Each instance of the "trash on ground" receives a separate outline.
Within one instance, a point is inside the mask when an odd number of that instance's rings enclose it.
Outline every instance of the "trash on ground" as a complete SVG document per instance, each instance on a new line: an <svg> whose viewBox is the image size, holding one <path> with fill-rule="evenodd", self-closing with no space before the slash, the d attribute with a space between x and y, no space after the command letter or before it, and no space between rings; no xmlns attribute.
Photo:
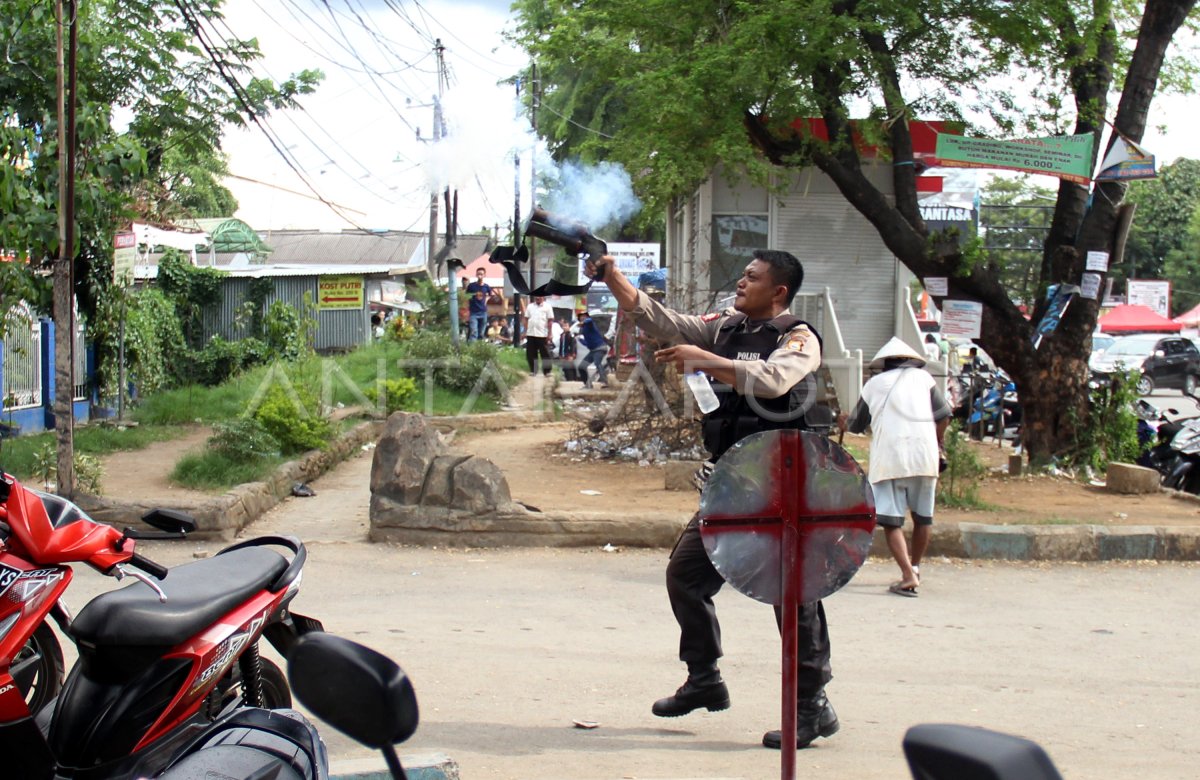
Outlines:
<svg viewBox="0 0 1200 780"><path fill-rule="evenodd" d="M293 484L291 491L292 495L298 497L311 497L316 495L315 491L305 483L298 482Z"/></svg>

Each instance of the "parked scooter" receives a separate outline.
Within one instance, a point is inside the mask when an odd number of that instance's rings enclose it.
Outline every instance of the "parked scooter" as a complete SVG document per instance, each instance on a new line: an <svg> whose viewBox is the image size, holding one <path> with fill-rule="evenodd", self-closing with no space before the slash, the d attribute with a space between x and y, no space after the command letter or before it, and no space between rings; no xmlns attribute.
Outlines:
<svg viewBox="0 0 1200 780"><path fill-rule="evenodd" d="M1156 432L1158 443L1149 451L1152 464L1162 475L1162 483L1165 487L1194 494L1200 494L1200 416L1184 419L1178 419L1160 424ZM1200 401L1198 394L1188 394L1185 389L1184 393L1195 400Z"/></svg>
<svg viewBox="0 0 1200 780"><path fill-rule="evenodd" d="M419 723L418 703L411 682L395 662L372 649L334 635L314 632L299 639L288 657L288 675L298 700L317 717L362 744L382 751L392 777L404 780L406 774L393 746L413 736ZM236 712L212 727L183 751L182 757L157 778L161 780L197 780L214 777L285 780L326 780L328 773L326 750L311 722L295 711L247 709Z"/></svg>
<svg viewBox="0 0 1200 780"><path fill-rule="evenodd" d="M93 520L67 499L28 489L7 475L0 475L0 698L0 747L6 777L126 778L152 776L167 766L182 746L215 721L244 706L289 707L291 697L282 671L258 655L258 640L264 636L284 655L303 633L322 630L318 621L291 613L288 606L297 593L306 556L303 544L291 537L260 537L230 546L213 557L168 569L135 552L136 539L176 538L195 528L191 519L181 513L157 509L144 519L162 533L119 530ZM73 575L68 563L85 563L103 574L140 581L93 598L73 620L60 600ZM46 618L53 617L78 648L79 659L60 688L63 655ZM291 560L269 547L282 546L291 550Z"/></svg>
<svg viewBox="0 0 1200 780"><path fill-rule="evenodd" d="M1138 398L1134 403L1133 410L1137 420L1137 437L1140 453L1136 460L1137 464L1160 472L1163 477L1168 473L1175 454L1170 445L1171 441L1182 427L1182 421L1176 421L1179 412L1173 408L1161 409L1144 398Z"/></svg>
<svg viewBox="0 0 1200 780"><path fill-rule="evenodd" d="M972 438L981 439L985 436L1014 439L1019 438L1019 429L1022 416L1015 384L1001 369L994 371L978 371L970 375L965 407L960 413L964 429Z"/></svg>

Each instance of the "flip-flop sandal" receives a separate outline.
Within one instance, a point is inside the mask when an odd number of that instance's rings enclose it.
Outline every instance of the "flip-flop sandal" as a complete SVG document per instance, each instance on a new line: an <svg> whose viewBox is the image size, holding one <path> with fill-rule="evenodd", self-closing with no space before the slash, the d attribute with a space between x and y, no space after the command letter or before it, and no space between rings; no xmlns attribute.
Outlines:
<svg viewBox="0 0 1200 780"><path fill-rule="evenodd" d="M905 587L902 583L898 582L889 586L888 591L891 593L902 596L913 598L918 597L917 586L909 586Z"/></svg>

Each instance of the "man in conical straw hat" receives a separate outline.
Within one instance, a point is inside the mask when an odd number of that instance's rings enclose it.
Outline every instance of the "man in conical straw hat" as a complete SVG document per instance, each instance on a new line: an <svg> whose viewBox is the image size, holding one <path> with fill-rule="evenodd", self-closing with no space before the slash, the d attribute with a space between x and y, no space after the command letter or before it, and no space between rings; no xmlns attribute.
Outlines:
<svg viewBox="0 0 1200 780"><path fill-rule="evenodd" d="M900 569L901 579L891 585L889 591L900 596L917 597L920 582L919 565L930 539L942 442L952 411L930 374L924 370L925 358L901 339L893 337L876 354L868 366L876 373L864 386L858 403L850 416L839 420L841 427L857 434L872 429L868 475L874 493L877 522L884 530L888 547ZM913 524L911 557L903 532L905 512L912 513Z"/></svg>

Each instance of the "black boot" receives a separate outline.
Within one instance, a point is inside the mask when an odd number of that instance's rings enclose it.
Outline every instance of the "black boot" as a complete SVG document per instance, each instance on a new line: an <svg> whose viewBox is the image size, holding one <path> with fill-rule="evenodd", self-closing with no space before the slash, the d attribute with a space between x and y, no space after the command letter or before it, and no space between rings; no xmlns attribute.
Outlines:
<svg viewBox="0 0 1200 780"><path fill-rule="evenodd" d="M689 665L689 677L674 695L656 701L652 707L652 714L661 717L678 717L704 707L709 711L721 711L729 708L730 700L727 688L715 664L709 665Z"/></svg>
<svg viewBox="0 0 1200 780"><path fill-rule="evenodd" d="M802 698L798 701L798 711L796 731L796 748L801 749L807 747L818 737L830 737L838 731L840 726L837 716L823 690L816 695ZM765 733L762 739L764 747L780 750L782 742L782 731L774 730Z"/></svg>

